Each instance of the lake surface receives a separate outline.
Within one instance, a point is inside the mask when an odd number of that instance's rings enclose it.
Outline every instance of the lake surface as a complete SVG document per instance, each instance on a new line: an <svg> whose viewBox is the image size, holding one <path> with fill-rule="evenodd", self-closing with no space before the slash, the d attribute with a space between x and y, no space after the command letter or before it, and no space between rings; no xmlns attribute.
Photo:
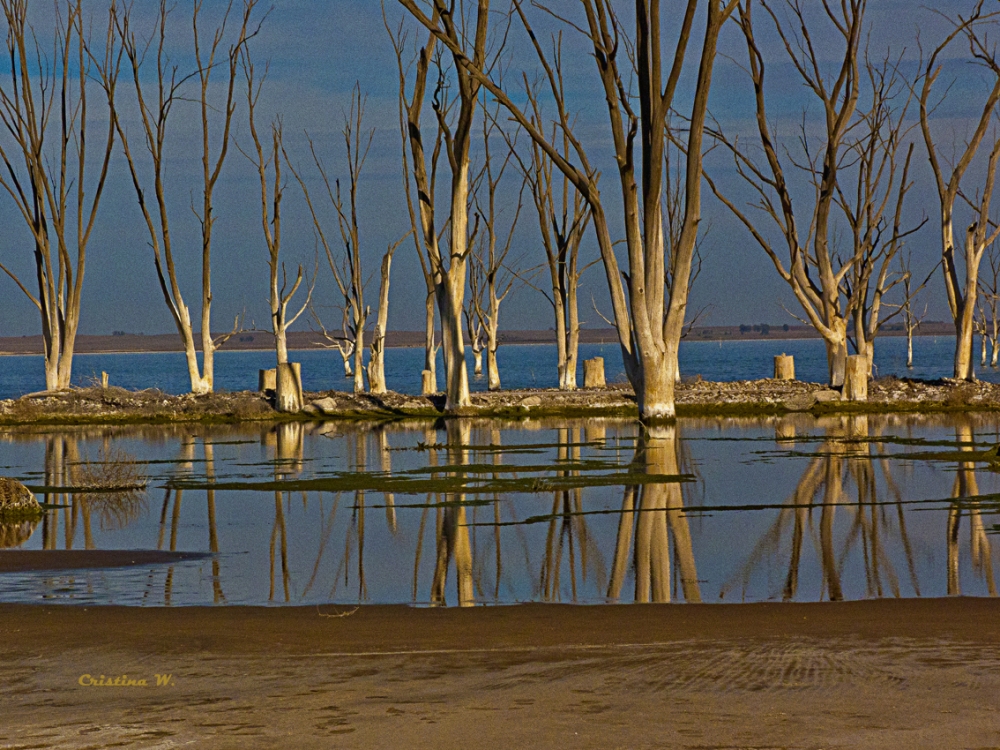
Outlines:
<svg viewBox="0 0 1000 750"><path fill-rule="evenodd" d="M797 379L808 382L827 382L826 350L820 339L707 342L683 341L679 352L682 376L700 375L708 381L754 380L773 376L773 356L784 353L794 355ZM190 390L184 355L180 353L79 355L74 358L74 383L80 386L100 381L101 371L109 372L111 384L131 389L158 388L168 393L181 394ZM906 369L906 339L901 337L886 337L876 341L875 374L930 379L952 376L954 339L950 337L918 337L914 339L915 367ZM543 388L558 387L555 345L501 346L498 355L503 388ZM274 353L267 351L218 352L216 358L216 388L229 391L256 390L259 369L274 367ZM320 350L295 351L290 358L301 362L305 390L349 389L351 383L344 378L342 358L335 352ZM45 388L42 356L4 356L0 358L0 398L13 398ZM389 389L402 393L419 394L423 354L422 348L391 348L386 351L386 378ZM609 382L626 380L618 344L586 344L580 346L580 361L597 356L605 357L606 376ZM1000 371L989 367L978 368L981 379L1000 383ZM472 357L468 354L472 390L486 390L487 383L484 377L472 377ZM443 363L438 355L439 386L443 386ZM577 382L582 382L582 365Z"/></svg>
<svg viewBox="0 0 1000 750"><path fill-rule="evenodd" d="M168 550L213 553L210 557L168 565L0 575L0 601L145 605L414 603L419 605L498 604L533 601L582 602L815 600L996 594L994 531L1000 519L1000 476L994 447L1000 435L998 415L815 417L803 415L756 419L681 419L676 427L651 434L630 420L544 420L505 423L477 420L396 424L293 423L276 426L17 428L0 435L0 474L19 477L48 502L63 506L37 524L0 529L5 544L28 549ZM131 455L150 478L146 492L95 493L73 490L87 475L113 481L127 475Z"/></svg>

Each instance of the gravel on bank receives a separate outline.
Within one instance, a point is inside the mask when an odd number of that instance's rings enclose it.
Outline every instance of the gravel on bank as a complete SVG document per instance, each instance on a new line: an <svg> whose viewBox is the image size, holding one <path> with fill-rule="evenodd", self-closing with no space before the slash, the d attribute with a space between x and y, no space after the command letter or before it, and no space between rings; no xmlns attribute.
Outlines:
<svg viewBox="0 0 1000 750"><path fill-rule="evenodd" d="M89 387L56 392L42 392L0 402L0 424L67 423L245 422L305 419L438 417L444 415L444 395L420 396L392 393L377 395L332 391L306 393L306 405L300 415L279 414L273 407L273 394L246 391L229 393L171 395L155 389L132 391L116 387ZM679 415L811 412L982 411L1000 409L1000 384L945 379L928 381L890 377L872 381L867 404L841 402L839 392L821 384L769 379L751 381L713 382L697 379L677 384L676 399ZM555 389L506 390L472 393L472 406L461 413L470 416L626 416L638 414L634 394L627 384L612 384L605 388L562 391Z"/></svg>

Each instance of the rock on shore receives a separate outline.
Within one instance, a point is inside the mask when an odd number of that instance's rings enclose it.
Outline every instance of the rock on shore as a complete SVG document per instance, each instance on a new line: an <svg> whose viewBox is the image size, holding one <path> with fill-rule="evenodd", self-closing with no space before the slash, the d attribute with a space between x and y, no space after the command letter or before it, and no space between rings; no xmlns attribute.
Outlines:
<svg viewBox="0 0 1000 750"><path fill-rule="evenodd" d="M16 516L21 517L41 514L42 510L40 505L32 492L19 481L11 478L0 477L0 518Z"/></svg>

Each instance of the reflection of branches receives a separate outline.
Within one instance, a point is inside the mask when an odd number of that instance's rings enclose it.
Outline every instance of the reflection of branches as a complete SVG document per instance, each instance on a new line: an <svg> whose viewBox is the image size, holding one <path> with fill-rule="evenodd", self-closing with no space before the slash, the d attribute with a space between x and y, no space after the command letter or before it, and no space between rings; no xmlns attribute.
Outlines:
<svg viewBox="0 0 1000 750"><path fill-rule="evenodd" d="M757 544L739 571L721 588L723 597L738 584L745 592L755 571L766 558L781 556L785 538L789 538L787 571L781 596L785 601L797 598L802 558L802 543L816 507L816 498L821 495L818 535L813 536L822 570L822 595L836 601L844 597L841 572L851 551L859 545L865 569L868 596L882 597L886 586L893 596L900 596L899 580L887 552L889 535L892 530L888 508L879 501L876 468L881 468L885 483L896 503L897 531L903 546L914 591L919 597L920 589L902 507L902 498L881 448L874 451L866 438L871 434L867 416L841 420L828 430L827 439L809 464L776 520ZM838 506L845 512L853 514L853 519L843 544L838 548L834 538L835 519ZM853 480L858 500L853 504L845 504L845 476Z"/></svg>
<svg viewBox="0 0 1000 750"><path fill-rule="evenodd" d="M970 553L974 571L978 574L985 576L990 596L997 596L997 590L995 584L990 540L986 534L978 502L967 500L980 495L973 461L959 463L952 491L952 498L964 499L968 506L970 529ZM955 502L949 508L947 522L947 595L961 595L961 588L959 569L960 556L959 541L960 523L963 509L962 504ZM974 437L970 421L962 420L956 427L956 441L962 451L974 451Z"/></svg>
<svg viewBox="0 0 1000 750"><path fill-rule="evenodd" d="M582 489L578 487L571 490L564 490L554 493L552 514L547 534L545 553L540 574L540 588L542 597L547 601L561 600L560 574L562 567L564 549L568 551L571 600L577 602L578 592L577 582L578 568L581 581L586 582L588 569L588 549L592 544L583 513ZM580 463L579 435L577 430L560 428L558 432L559 438L558 461ZM580 476L578 470L563 470L560 475L566 477ZM598 557L594 554L591 559L597 561ZM577 555L580 561L577 567Z"/></svg>
<svg viewBox="0 0 1000 750"><path fill-rule="evenodd" d="M275 517L270 542L270 585L268 601L273 601L275 596L276 541L280 534L280 559L284 597L286 603L290 602L290 581L288 565L286 526L282 504L282 495L281 491L275 491Z"/></svg>
<svg viewBox="0 0 1000 750"><path fill-rule="evenodd" d="M472 553L466 519L465 494L445 495L447 503L444 507L438 506L436 527L437 553L431 597L432 604L445 604L445 586L450 562L454 561L459 606L470 606L474 604ZM447 425L449 463L454 466L468 464L468 452L466 448L470 441L470 423L466 420L450 420Z"/></svg>

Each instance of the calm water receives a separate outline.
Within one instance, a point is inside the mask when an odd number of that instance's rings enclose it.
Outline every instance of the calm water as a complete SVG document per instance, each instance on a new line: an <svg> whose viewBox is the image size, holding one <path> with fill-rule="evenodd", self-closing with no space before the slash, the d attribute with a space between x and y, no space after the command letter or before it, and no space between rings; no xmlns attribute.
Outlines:
<svg viewBox="0 0 1000 750"><path fill-rule="evenodd" d="M821 339L779 341L681 342L680 365L684 376L701 375L704 379L719 381L750 380L773 376L773 356L783 353L794 354L797 378L809 382L825 382L827 378L825 350ZM185 361L181 353L153 354L77 355L74 359L74 383L82 385L99 380L101 371L109 372L111 384L133 389L158 388L169 393L183 393L190 390ZM915 368L905 368L905 337L885 337L876 343L876 370L878 374L933 379L952 375L953 339L948 337L919 337L914 340ZM498 356L504 388L557 387L555 345L501 346ZM274 353L266 351L242 352L221 352L216 356L216 388L233 391L257 389L257 370L274 366ZM304 387L308 390L347 389L350 384L343 376L343 362L336 352L311 350L295 352L292 358L302 363ZM0 398L9 398L44 389L44 376L41 356L0 357ZM403 393L419 393L424 350L417 348L392 348L386 352L386 376L389 389ZM608 381L625 380L618 344L580 345L580 360L598 356L604 356ZM979 374L983 380L1000 381L1000 372L986 366ZM472 390L486 390L485 378L472 378ZM438 372L441 380L444 370L439 357ZM582 363L578 379L582 383Z"/></svg>
<svg viewBox="0 0 1000 750"><path fill-rule="evenodd" d="M291 424L274 427L108 427L65 430L15 429L0 437L0 473L18 477L50 502L64 505L35 526L0 530L9 545L17 535L23 549L157 549L216 553L200 560L123 569L0 575L0 601L110 603L134 605L251 604L459 603L822 600L901 596L996 595L994 531L1000 510L997 464L985 451L999 440L1000 418L995 415L839 417L794 416L753 420L680 420L675 430L648 435L632 421L530 421L506 424L472 420L400 425ZM149 482L147 493L110 495L69 491L85 472L101 474L121 450L144 462Z"/></svg>

